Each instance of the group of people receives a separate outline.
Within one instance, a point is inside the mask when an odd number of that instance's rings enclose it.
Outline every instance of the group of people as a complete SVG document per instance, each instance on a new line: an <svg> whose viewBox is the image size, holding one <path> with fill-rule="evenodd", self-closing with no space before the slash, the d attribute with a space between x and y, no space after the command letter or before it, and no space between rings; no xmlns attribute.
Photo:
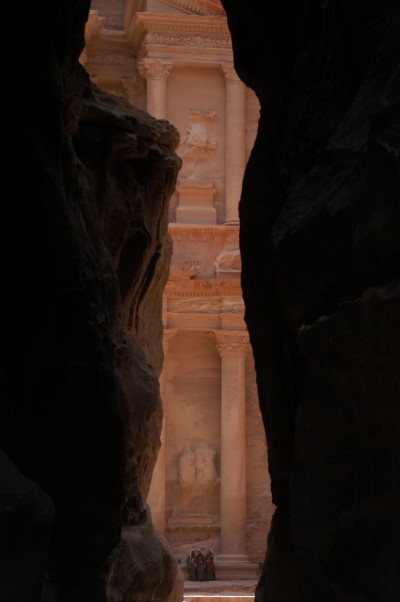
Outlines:
<svg viewBox="0 0 400 602"><path fill-rule="evenodd" d="M193 549L190 554L186 557L186 567L188 568L189 580L194 581L211 581L216 579L216 576L214 560L214 555L211 549L208 549L206 555L199 548L197 551Z"/></svg>

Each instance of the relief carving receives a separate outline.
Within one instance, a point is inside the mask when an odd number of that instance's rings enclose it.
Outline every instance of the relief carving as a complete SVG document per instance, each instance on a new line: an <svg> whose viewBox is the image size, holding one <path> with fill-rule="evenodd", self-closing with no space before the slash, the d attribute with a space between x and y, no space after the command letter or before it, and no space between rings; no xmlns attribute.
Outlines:
<svg viewBox="0 0 400 602"><path fill-rule="evenodd" d="M200 268L200 262L197 260L189 260L179 264L175 264L171 266L170 271L175 275L183 276L187 279L191 279L199 272Z"/></svg>
<svg viewBox="0 0 400 602"><path fill-rule="evenodd" d="M245 309L244 302L242 297L234 296L224 297L222 301L222 311L232 313L239 313L243 314Z"/></svg>
<svg viewBox="0 0 400 602"><path fill-rule="evenodd" d="M216 450L211 446L204 442L197 444L194 450L189 446L185 446L178 459L178 465L179 483L182 493L187 493L194 494L205 493L213 489L218 481L218 474L215 466Z"/></svg>
<svg viewBox="0 0 400 602"><path fill-rule="evenodd" d="M239 248L232 250L228 250L222 251L215 261L216 274L225 273L235 273L239 274L241 271L241 257Z"/></svg>
<svg viewBox="0 0 400 602"><path fill-rule="evenodd" d="M189 124L181 138L179 153L183 161L183 165L181 171L182 177L205 176L210 176L210 157L209 153L213 151L217 148L217 140L214 123L218 113L215 111L204 112L199 110L191 110L189 113Z"/></svg>

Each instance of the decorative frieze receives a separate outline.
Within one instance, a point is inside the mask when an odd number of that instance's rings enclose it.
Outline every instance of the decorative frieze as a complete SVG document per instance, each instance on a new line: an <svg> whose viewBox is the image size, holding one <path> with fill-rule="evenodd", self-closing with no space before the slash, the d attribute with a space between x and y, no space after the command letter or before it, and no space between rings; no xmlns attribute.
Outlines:
<svg viewBox="0 0 400 602"><path fill-rule="evenodd" d="M242 291L240 281L236 280L229 280L225 281L219 280L198 280L194 281L190 279L186 279L185 283L181 280L177 282L172 279L168 281L165 290L165 295L168 299L179 298L190 298L194 297L201 298L220 297L223 299L230 299L229 303L233 304L233 299L237 299L241 304L242 296Z"/></svg>
<svg viewBox="0 0 400 602"><path fill-rule="evenodd" d="M188 47L211 48L225 48L229 49L232 48L230 39L223 37L200 36L200 35L195 36L173 35L166 35L159 33L149 33L146 37L144 43L147 46L159 45L160 46Z"/></svg>

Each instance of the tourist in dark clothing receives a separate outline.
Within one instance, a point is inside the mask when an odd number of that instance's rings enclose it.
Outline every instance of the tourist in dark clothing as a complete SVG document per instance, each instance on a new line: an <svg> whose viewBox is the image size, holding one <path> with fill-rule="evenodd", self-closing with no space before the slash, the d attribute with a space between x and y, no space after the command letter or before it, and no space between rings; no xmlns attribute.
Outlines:
<svg viewBox="0 0 400 602"><path fill-rule="evenodd" d="M214 555L211 549L208 549L205 558L205 580L209 581L217 579L216 578L216 576L214 560Z"/></svg>
<svg viewBox="0 0 400 602"><path fill-rule="evenodd" d="M189 580L194 581L198 580L197 579L196 575L197 571L197 566L196 555L195 550L192 550L190 556L189 553L186 559L186 567L188 568Z"/></svg>
<svg viewBox="0 0 400 602"><path fill-rule="evenodd" d="M198 548L196 557L197 567L197 581L204 581L204 580L205 558L203 553Z"/></svg>

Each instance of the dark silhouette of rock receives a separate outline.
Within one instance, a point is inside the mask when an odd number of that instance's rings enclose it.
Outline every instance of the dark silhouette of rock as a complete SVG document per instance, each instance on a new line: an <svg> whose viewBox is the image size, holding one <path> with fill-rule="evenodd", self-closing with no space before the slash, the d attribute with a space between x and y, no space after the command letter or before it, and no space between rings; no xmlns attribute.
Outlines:
<svg viewBox="0 0 400 602"><path fill-rule="evenodd" d="M2 485L0 493L0 599L5 601L12 600L23 602L27 600L39 599L43 585L43 577L46 567L48 546L54 515L54 508L52 502L44 493L39 486L23 476L5 454L0 451L0 481Z"/></svg>
<svg viewBox="0 0 400 602"><path fill-rule="evenodd" d="M162 412L158 380L162 362L161 294L168 274L171 245L167 229L168 205L181 161L175 153L179 135L172 126L133 109L127 102L93 88L78 60L83 47L83 35L90 2L64 1L54 3L40 2L26 10L23 4L6 6L5 23L18 23L24 65L13 52L4 53L3 76L9 88L2 115L4 155L2 175L4 191L2 221L1 371L0 446L21 474L54 508L54 520L49 541L51 515L32 523L38 539L31 543L31 564L20 546L21 536L17 532L12 558L26 561L20 566L11 566L7 585L3 584L1 602L38 602L37 586L43 582L43 600L66 602L100 602L106 599L105 587L110 556L114 560L121 546L121 528L140 531L149 520L145 501L159 445ZM166 549L159 545L145 571L140 573L140 588L145 587L147 577L163 591L163 600L177 600L178 565ZM24 508L20 518L46 511L33 496L31 507ZM23 586L34 579L36 591ZM9 485L2 478L1 493ZM164 575L167 559L171 571ZM20 573L21 582L11 582ZM19 598L19 586L26 588Z"/></svg>
<svg viewBox="0 0 400 602"><path fill-rule="evenodd" d="M91 85L79 62L89 1L35 2L35 6L7 2L2 12L5 28L17 25L18 53L11 49L8 35L3 38L2 168L1 313L0 446L4 453L0 499L14 499L1 515L2 547L14 541L2 566L1 602L88 602L145 600L147 591L163 602L180 600L181 572L152 529L145 500L158 449L162 411L157 383L161 367L161 295L168 271L171 244L167 233L167 209L179 166L176 131L166 122L157 121ZM400 324L399 8L397 0L223 1L233 38L237 72L256 91L262 106L258 137L246 171L240 207L242 278L247 320L255 356L260 400L267 434L273 497L277 507L269 537L265 565L256 592L256 602L398 602L400 587L400 478L399 332Z"/></svg>
<svg viewBox="0 0 400 602"><path fill-rule="evenodd" d="M397 1L262 1L223 0L233 39L236 69L243 80L256 91L262 106L257 139L245 175L240 209L241 231L242 281L248 326L254 351L261 407L267 433L273 500L277 507L268 540L265 567L256 591L256 602L339 601L397 602L400 590L400 406L398 402L400 385L400 286L400 69L400 10Z"/></svg>

